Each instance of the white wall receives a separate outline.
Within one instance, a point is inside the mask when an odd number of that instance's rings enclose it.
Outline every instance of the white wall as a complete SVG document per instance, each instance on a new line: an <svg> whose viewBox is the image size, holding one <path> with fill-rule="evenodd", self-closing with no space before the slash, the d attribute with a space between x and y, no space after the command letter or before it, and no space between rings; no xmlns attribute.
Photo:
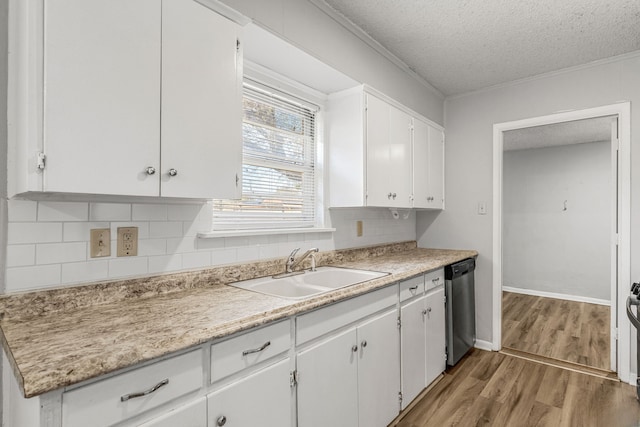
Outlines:
<svg viewBox="0 0 640 427"><path fill-rule="evenodd" d="M610 301L611 181L611 148L609 140L604 142L588 143L504 152L503 164L503 286L548 293L559 294L579 300L598 300L603 303Z"/></svg>
<svg viewBox="0 0 640 427"><path fill-rule="evenodd" d="M478 266L476 271L477 335L479 340L492 341L492 242L493 232L491 211L493 186L492 181L493 124L546 115L561 111L587 108L611 104L624 100L630 101L632 105L631 126L631 164L640 164L640 109L633 107L634 103L640 103L640 55L632 55L613 61L544 76L445 100L446 156L446 210L439 214L417 213L417 232L420 246L475 249L479 251ZM631 260L637 259L640 248L640 169L633 168L631 176L631 230ZM477 215L478 201L486 201L489 208L488 215ZM640 277L640 263L632 262L632 278Z"/></svg>

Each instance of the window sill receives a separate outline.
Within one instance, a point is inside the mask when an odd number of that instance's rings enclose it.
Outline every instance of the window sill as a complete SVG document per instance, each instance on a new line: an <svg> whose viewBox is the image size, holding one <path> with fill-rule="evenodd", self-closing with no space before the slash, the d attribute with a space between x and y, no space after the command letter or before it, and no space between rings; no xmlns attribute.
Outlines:
<svg viewBox="0 0 640 427"><path fill-rule="evenodd" d="M334 228L289 228L259 229L237 230L221 230L205 232L201 232L197 234L197 237L203 239L207 239L228 237L243 236L276 235L287 234L327 233L331 233L337 230Z"/></svg>

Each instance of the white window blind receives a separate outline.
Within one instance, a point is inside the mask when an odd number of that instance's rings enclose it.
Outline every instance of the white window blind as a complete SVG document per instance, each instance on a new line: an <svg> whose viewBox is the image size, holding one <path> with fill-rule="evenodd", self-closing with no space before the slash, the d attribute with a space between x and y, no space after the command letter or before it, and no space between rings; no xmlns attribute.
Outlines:
<svg viewBox="0 0 640 427"><path fill-rule="evenodd" d="M315 225L315 193L316 185L314 176L316 109L283 94L244 84L243 104L243 168L241 200L214 200L214 229L229 229L311 227Z"/></svg>

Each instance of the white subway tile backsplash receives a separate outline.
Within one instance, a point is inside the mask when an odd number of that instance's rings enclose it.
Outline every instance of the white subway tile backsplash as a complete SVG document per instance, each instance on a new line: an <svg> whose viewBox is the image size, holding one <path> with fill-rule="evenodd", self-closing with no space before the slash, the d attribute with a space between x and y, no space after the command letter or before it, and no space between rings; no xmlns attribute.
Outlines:
<svg viewBox="0 0 640 427"><path fill-rule="evenodd" d="M221 265L235 263L237 262L237 248L226 248L224 249L216 249L211 252L212 261L212 265Z"/></svg>
<svg viewBox="0 0 640 427"><path fill-rule="evenodd" d="M40 265L45 264L56 264L70 262L86 261L87 257L87 242L72 242L70 243L58 243L40 244L36 245L36 264Z"/></svg>
<svg viewBox="0 0 640 427"><path fill-rule="evenodd" d="M29 244L27 245L7 245L7 267L13 267L35 265L35 244Z"/></svg>
<svg viewBox="0 0 640 427"><path fill-rule="evenodd" d="M132 220L137 221L167 221L167 205L157 204L133 204L132 207Z"/></svg>
<svg viewBox="0 0 640 427"><path fill-rule="evenodd" d="M98 260L100 261L95 261L72 263L62 264L62 283L80 283L104 280L108 278L108 272L109 260Z"/></svg>
<svg viewBox="0 0 640 427"><path fill-rule="evenodd" d="M273 258L284 258L295 248L301 248L301 252L313 246L325 251L405 240L415 240L415 214L411 213L408 219L393 220L389 209L339 209L330 211L331 225L337 229L334 233L301 233L202 239L196 237L197 232L209 230L211 225L211 203L191 204L100 203L44 202L9 200L7 204L9 222L8 227L7 266L6 279L8 291L34 289L65 284L88 282L161 273ZM117 227L138 226L138 257L116 258ZM93 259L89 258L90 230L96 228L111 228L112 257ZM356 237L356 223L359 219L364 223L364 237Z"/></svg>
<svg viewBox="0 0 640 427"><path fill-rule="evenodd" d="M237 262L247 262L252 260L256 260L260 259L260 250L259 246L249 246L237 248Z"/></svg>
<svg viewBox="0 0 640 427"><path fill-rule="evenodd" d="M131 221L131 205L127 203L90 203L90 221Z"/></svg>
<svg viewBox="0 0 640 427"><path fill-rule="evenodd" d="M87 203L63 202L38 202L38 209L37 220L40 222L63 221L87 221L89 208Z"/></svg>
<svg viewBox="0 0 640 427"><path fill-rule="evenodd" d="M225 238L210 238L208 239L196 239L196 249L200 250L221 249L225 247Z"/></svg>
<svg viewBox="0 0 640 427"><path fill-rule="evenodd" d="M167 239L139 239L138 246L138 256L144 256L167 255Z"/></svg>
<svg viewBox="0 0 640 427"><path fill-rule="evenodd" d="M184 269L193 269L211 267L211 253L206 251L201 252L195 252L182 254L182 263Z"/></svg>
<svg viewBox="0 0 640 427"><path fill-rule="evenodd" d="M38 243L47 242L60 242L62 239L62 223L35 223L31 222L21 223L8 223L8 231L7 242L9 245L14 244Z"/></svg>
<svg viewBox="0 0 640 427"><path fill-rule="evenodd" d="M18 200L12 199L7 201L8 213L8 222L22 222L37 221L37 212L38 204L36 201Z"/></svg>
<svg viewBox="0 0 640 427"><path fill-rule="evenodd" d="M197 220L202 210L203 206L202 204L196 204L192 205L167 205L167 219L171 221L193 221Z"/></svg>
<svg viewBox="0 0 640 427"><path fill-rule="evenodd" d="M52 265L23 267L7 268L6 273L6 292L8 293L20 291L31 290L58 285L61 283L61 267L58 263Z"/></svg>
<svg viewBox="0 0 640 427"><path fill-rule="evenodd" d="M193 252L197 250L196 245L196 238L192 236L187 237L173 238L167 239L167 253L178 253Z"/></svg>
<svg viewBox="0 0 640 427"><path fill-rule="evenodd" d="M109 259L109 278L118 278L143 275L148 274L148 257L127 257L125 258Z"/></svg>
<svg viewBox="0 0 640 427"><path fill-rule="evenodd" d="M149 222L149 238L163 238L182 237L183 235L182 226L182 222Z"/></svg>
<svg viewBox="0 0 640 427"><path fill-rule="evenodd" d="M63 242L86 241L90 241L90 230L93 229L110 228L110 224L107 222L71 222L63 224Z"/></svg>
<svg viewBox="0 0 640 427"><path fill-rule="evenodd" d="M165 273L163 272L182 270L182 254L172 254L174 255L157 256L149 257L148 264L149 273Z"/></svg>

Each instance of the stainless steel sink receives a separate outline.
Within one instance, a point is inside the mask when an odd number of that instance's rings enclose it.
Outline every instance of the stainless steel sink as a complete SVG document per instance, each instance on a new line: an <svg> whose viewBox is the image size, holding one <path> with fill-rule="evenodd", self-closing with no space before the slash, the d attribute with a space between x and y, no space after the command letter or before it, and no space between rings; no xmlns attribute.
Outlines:
<svg viewBox="0 0 640 427"><path fill-rule="evenodd" d="M348 286L385 276L389 274L380 272L334 267L320 267L315 271L306 271L302 274L279 278L265 277L232 283L230 285L236 287L269 295L290 299L302 299Z"/></svg>

